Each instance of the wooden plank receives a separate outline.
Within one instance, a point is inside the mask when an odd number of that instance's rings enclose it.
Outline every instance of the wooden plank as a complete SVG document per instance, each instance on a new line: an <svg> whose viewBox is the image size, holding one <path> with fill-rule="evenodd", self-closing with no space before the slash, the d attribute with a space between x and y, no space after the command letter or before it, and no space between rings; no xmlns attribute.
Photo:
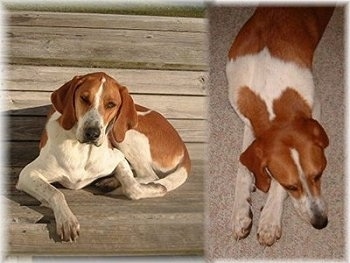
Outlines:
<svg viewBox="0 0 350 263"><path fill-rule="evenodd" d="M17 197L16 196L12 196L10 192L6 197L2 197L2 201L4 205L7 209L7 220L9 224L14 223L18 224L19 223L27 223L34 224L38 222L43 218L43 214L40 210L36 211L35 209L28 207L19 201L22 199L17 199ZM27 197L27 195L23 193L22 192L22 196ZM41 202L35 202L39 207L40 203ZM33 198L28 196L29 200ZM15 180L11 180L11 182L13 181Z"/></svg>
<svg viewBox="0 0 350 263"><path fill-rule="evenodd" d="M42 106L19 109L9 110L7 107L5 112L4 110L0 116L5 117L11 118L13 116L32 117L32 116L37 117L44 116L46 115L51 104L50 104ZM5 92L2 93L0 90L0 95L3 94L8 94ZM1 98L4 100L5 95Z"/></svg>
<svg viewBox="0 0 350 263"><path fill-rule="evenodd" d="M147 225L155 223L162 224L177 222L178 223L184 224L195 221L201 221L203 218L203 203L192 199L190 201L200 209L188 211L195 206L183 206L173 207L174 202L167 202L168 206L163 210L163 206L165 206L165 202L161 202L157 209L142 202L138 205L135 205L133 200L125 200L120 197L113 198L113 204L105 204L106 198L105 196L104 199L90 203L91 204L85 203L81 206L68 201L68 203L75 215L87 221L93 220L100 215L104 215L99 220L98 224L108 223L110 225L124 224L132 222L136 224L142 224ZM54 223L54 216L52 211L48 208L41 206L26 206L16 203L16 201L10 201L15 204L9 205L9 217L12 221L9 223L33 224ZM126 204L120 206L120 200L124 200ZM186 197L178 200L177 205L181 200L185 201ZM142 212L137 210L141 206L143 207ZM79 193L75 193L75 197L79 197ZM144 211L146 207L149 211ZM184 210L180 210L183 208L187 208ZM168 217L171 213L171 218Z"/></svg>
<svg viewBox="0 0 350 263"><path fill-rule="evenodd" d="M183 224L173 223L175 224L152 225L146 226L131 223L129 224L121 224L109 226L108 221L104 226L100 227L93 225L97 221L93 220L88 226L81 220L81 227L86 230L81 232L78 242L72 243L62 243L57 240L53 240L53 235L54 224L10 224L9 229L8 238L9 245L8 254L56 255L115 255L193 255L203 255L203 240L202 236L203 230L202 225L193 223Z"/></svg>
<svg viewBox="0 0 350 263"><path fill-rule="evenodd" d="M206 107L206 98L202 96L178 96L156 95L143 95L135 94L133 97L134 101L139 104L157 111L163 114L166 118L205 119ZM0 111L11 110L17 110L37 107L50 104L50 93L46 92L15 91L6 92L1 91L0 93L3 98L3 105L0 106Z"/></svg>
<svg viewBox="0 0 350 263"><path fill-rule="evenodd" d="M130 93L135 94L152 94L195 95L206 95L205 87L207 78L207 73L194 71L173 71L151 70L138 70L118 69L96 68L51 67L16 65L8 65L7 70L8 74L4 76L5 80L5 88L8 90L31 91L52 91L57 89L76 75L82 75L94 72L105 72L116 79L119 83L127 87Z"/></svg>
<svg viewBox="0 0 350 263"><path fill-rule="evenodd" d="M157 203L136 202L132 202L124 196L109 196L102 192L95 186L88 186L82 190L73 190L62 188L57 184L58 189L64 194L69 205L73 207L76 212L81 215L91 216L102 213L106 210L112 211L110 207L117 208L119 212L128 211L132 208L139 213L178 213L179 211L188 213L193 212L199 212L203 210L203 180L198 180L200 174L196 173L190 175L189 181L195 178L197 182L187 182L179 188L169 193L161 199L157 199ZM11 178L7 185L9 194L8 198L21 205L21 207L27 207L33 209L37 212L44 214L53 219L52 211L48 212L48 208L40 206L40 202L27 194L22 192L18 192L15 188L18 178L19 172L16 177ZM41 216L38 220L35 213L31 216L28 211L20 208L14 208L12 212L13 216L12 221L20 222L31 222L35 223L43 220ZM87 197L85 192L94 195L94 198ZM110 212L104 212L106 215ZM97 207L92 209L90 207ZM183 204L188 203L188 205Z"/></svg>
<svg viewBox="0 0 350 263"><path fill-rule="evenodd" d="M34 141L30 142L23 141L21 142L2 143L8 150L8 166L24 166L33 160L38 156L39 152L38 142ZM206 144L200 143L186 143L190 156L191 160L206 160Z"/></svg>
<svg viewBox="0 0 350 263"><path fill-rule="evenodd" d="M47 119L46 116L32 116L28 117L18 116L13 116L8 119L8 132L2 140L22 141L35 140L39 140ZM205 142L207 135L206 120L195 120L169 119L170 122L175 128L179 133L182 138L185 142Z"/></svg>
<svg viewBox="0 0 350 263"><path fill-rule="evenodd" d="M132 212L124 214L124 218L130 216L129 221L118 221L119 218L114 216L102 217L97 215L88 217L77 215L79 221L81 226L81 233L79 239L74 243L68 243L60 242L55 233L55 223L50 221L46 223L39 223L35 224L27 223L13 223L9 224L9 246L8 250L9 254L17 253L22 254L26 253L38 255L75 254L80 254L99 255L103 253L118 255L128 255L132 254L143 255L153 255L158 254L162 255L181 254L201 254L203 250L203 226L200 213L182 213L165 215L163 220L157 220L158 215L150 214L146 214L147 219L139 222ZM188 223L181 223L186 220Z"/></svg>
<svg viewBox="0 0 350 263"><path fill-rule="evenodd" d="M186 32L198 32L207 33L206 19L196 18L170 17L150 16L135 16L123 15L80 13L65 13L43 12L11 11L9 14L9 24L19 26L30 26L53 27L64 27L87 28L96 28L121 29L144 30L163 31Z"/></svg>
<svg viewBox="0 0 350 263"><path fill-rule="evenodd" d="M163 213L159 214L145 213L139 213L134 209L129 207L129 211L125 213L117 211L113 214L105 212L111 211L111 206L103 208L101 212L101 206L90 207L89 216L77 214L71 205L72 212L76 214L81 226L80 237L75 243L70 243L60 242L55 232L55 225L54 220L49 218L43 219L37 223L11 222L8 226L9 231L8 235L9 243L8 250L9 254L26 254L26 253L38 255L75 254L81 254L98 255L104 253L119 255L128 255L132 254L143 255L172 255L191 254L200 255L203 251L203 213ZM119 207L117 202L114 207ZM98 212L93 209L98 208ZM130 203L133 201L126 200Z"/></svg>
<svg viewBox="0 0 350 263"><path fill-rule="evenodd" d="M7 29L7 39L9 48L7 57L10 64L61 66L96 67L119 68L129 68L191 70L198 70L202 71L207 69L206 54L207 56L206 34L202 33L175 32L159 31L127 30L96 29L84 28L65 28L43 27L9 26Z"/></svg>

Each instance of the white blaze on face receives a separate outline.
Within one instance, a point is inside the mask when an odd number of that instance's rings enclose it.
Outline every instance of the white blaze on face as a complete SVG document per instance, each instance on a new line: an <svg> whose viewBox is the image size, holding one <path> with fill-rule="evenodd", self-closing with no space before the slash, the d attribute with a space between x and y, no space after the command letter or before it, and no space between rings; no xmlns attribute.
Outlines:
<svg viewBox="0 0 350 263"><path fill-rule="evenodd" d="M302 187L302 194L300 198L298 199L294 198L291 194L290 196L293 204L295 208L301 217L307 221L309 221L310 217L308 212L309 208L310 191L308 186L306 180L305 176L299 161L299 154L296 149L291 149L291 156L297 168L299 179L301 183Z"/></svg>
<svg viewBox="0 0 350 263"><path fill-rule="evenodd" d="M94 106L93 108L97 110L98 110L98 108L100 104L101 100L104 87L105 86L103 86L106 81L106 79L104 78L102 78L100 87L99 88L95 96L94 101Z"/></svg>
<svg viewBox="0 0 350 263"><path fill-rule="evenodd" d="M102 78L101 83L95 95L93 100L91 109L84 115L79 119L78 120L77 137L80 142L84 142L85 140L85 132L87 128L95 128L100 130L100 136L96 142L95 144L98 146L101 145L105 137L105 133L106 125L104 124L103 117L100 113L98 109L102 100L102 96L104 87L104 83L106 82L106 78Z"/></svg>
<svg viewBox="0 0 350 263"><path fill-rule="evenodd" d="M310 223L314 222L316 218L321 217L326 217L327 213L326 211L326 207L325 203L321 197L322 196L313 196L310 190L310 187L307 181L306 175L304 173L300 163L300 156L297 150L291 148L291 156L297 168L299 177L302 187L302 195L298 200L291 195L290 195L292 202L295 208L301 217L305 220Z"/></svg>

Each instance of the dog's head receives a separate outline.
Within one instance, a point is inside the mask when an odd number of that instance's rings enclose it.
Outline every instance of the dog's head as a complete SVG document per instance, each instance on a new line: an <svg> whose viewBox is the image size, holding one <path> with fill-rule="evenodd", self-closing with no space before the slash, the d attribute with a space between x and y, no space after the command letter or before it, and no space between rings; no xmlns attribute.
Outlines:
<svg viewBox="0 0 350 263"><path fill-rule="evenodd" d="M318 229L325 227L328 221L327 216L326 206L321 195L321 176L327 164L324 150L329 144L328 138L322 126L315 119L306 119L300 118L286 124L273 125L256 139L242 154L240 158L241 163L247 167L254 175L256 180L256 186L262 191L267 192L272 178L278 181L288 193L296 209L301 217Z"/></svg>
<svg viewBox="0 0 350 263"><path fill-rule="evenodd" d="M137 115L134 103L126 88L120 85L112 78L106 74L98 72L81 76L77 76L52 93L51 100L54 107L58 112L62 114L59 120L61 125L64 129L69 130L76 126L76 137L79 142L84 143L88 143L100 146L106 138L108 133L112 131L117 142L123 141L126 130L136 127L137 121Z"/></svg>

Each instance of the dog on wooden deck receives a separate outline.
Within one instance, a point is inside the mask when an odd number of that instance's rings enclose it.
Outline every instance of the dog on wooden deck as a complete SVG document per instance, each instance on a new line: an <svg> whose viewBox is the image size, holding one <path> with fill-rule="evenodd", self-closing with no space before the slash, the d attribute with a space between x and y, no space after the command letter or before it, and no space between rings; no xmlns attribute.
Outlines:
<svg viewBox="0 0 350 263"><path fill-rule="evenodd" d="M111 194L123 194L132 199L160 197L183 184L186 180L191 168L191 164L188 152L184 143L176 131L162 115L154 111L135 104L127 89L119 84L116 80L104 73L99 72L81 76L77 76L52 93L51 99L53 107L48 116L48 120L40 142L40 154L35 160L24 167L20 174L16 187L34 197L53 210L56 221L56 231L63 241L75 241L79 235L80 226L76 217L69 208L64 195L50 183L57 182L69 189L81 189L99 178L114 175L99 183L100 187L117 188ZM129 164L130 162L136 173L135 178Z"/></svg>

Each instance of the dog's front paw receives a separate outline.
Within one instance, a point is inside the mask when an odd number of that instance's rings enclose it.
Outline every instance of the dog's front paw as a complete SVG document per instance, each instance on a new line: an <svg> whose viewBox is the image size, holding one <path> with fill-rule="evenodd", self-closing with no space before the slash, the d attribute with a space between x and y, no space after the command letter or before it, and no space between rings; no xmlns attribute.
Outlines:
<svg viewBox="0 0 350 263"><path fill-rule="evenodd" d="M78 238L80 229L80 225L77 219L74 214L70 212L66 215L61 215L57 217L56 218L56 229L57 233L63 241L74 241Z"/></svg>
<svg viewBox="0 0 350 263"><path fill-rule="evenodd" d="M258 229L257 237L260 244L266 246L270 246L274 244L278 239L280 239L282 232L281 227L279 224L265 223L260 223Z"/></svg>
<svg viewBox="0 0 350 263"><path fill-rule="evenodd" d="M249 235L252 225L252 219L253 215L249 206L247 209L236 211L235 212L233 223L233 234L235 239L238 240L245 238Z"/></svg>

